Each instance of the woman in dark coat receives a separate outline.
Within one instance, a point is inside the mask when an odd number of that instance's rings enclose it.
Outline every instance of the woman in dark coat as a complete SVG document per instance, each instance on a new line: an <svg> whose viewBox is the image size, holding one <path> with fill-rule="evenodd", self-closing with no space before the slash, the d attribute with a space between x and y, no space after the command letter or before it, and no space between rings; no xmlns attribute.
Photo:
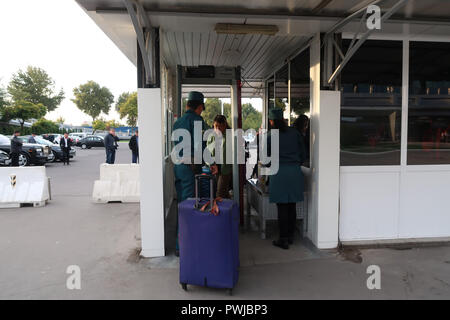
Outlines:
<svg viewBox="0 0 450 320"><path fill-rule="evenodd" d="M296 223L296 203L303 201L304 183L304 179L301 166L305 158L305 150L302 135L294 128L288 127L283 117L283 111L278 108L270 109L269 116L269 121L271 129L279 129L279 169L277 173L269 177L269 202L277 204L278 213L279 239L273 241L273 245L285 249L289 249L289 244L293 244L293 239ZM269 152L272 142L270 136L268 142Z"/></svg>

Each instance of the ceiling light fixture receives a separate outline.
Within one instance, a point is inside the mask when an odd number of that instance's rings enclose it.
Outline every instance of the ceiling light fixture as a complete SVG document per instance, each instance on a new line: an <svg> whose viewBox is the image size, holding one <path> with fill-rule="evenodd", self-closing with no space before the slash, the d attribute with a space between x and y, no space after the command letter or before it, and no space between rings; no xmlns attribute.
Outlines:
<svg viewBox="0 0 450 320"><path fill-rule="evenodd" d="M279 30L277 25L267 25L245 24L238 24L222 23L218 23L215 27L215 31L219 34L260 34L272 36L276 34Z"/></svg>

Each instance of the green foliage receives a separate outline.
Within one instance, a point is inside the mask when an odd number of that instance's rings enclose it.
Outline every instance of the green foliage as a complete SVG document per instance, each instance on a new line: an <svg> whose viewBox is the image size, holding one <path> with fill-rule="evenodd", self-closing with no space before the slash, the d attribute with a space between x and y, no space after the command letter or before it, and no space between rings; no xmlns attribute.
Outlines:
<svg viewBox="0 0 450 320"><path fill-rule="evenodd" d="M136 127L138 116L137 91L133 93L129 94L130 93L124 93L120 96L118 101L116 105L116 110L118 107L118 111L121 119L125 118L126 116L127 120L127 124L132 127ZM126 100L121 99L121 97L127 97Z"/></svg>
<svg viewBox="0 0 450 320"><path fill-rule="evenodd" d="M55 92L54 83L51 77L47 74L45 70L35 67L29 66L26 71L19 70L16 74L14 74L7 88L13 103L16 103L22 101L26 101L35 104L43 104L47 109L47 111L53 111L58 107L64 98L64 92L61 88L58 93Z"/></svg>
<svg viewBox="0 0 450 320"><path fill-rule="evenodd" d="M54 133L60 132L59 127L59 125L52 121L44 118L41 118L31 126L31 131L37 133L35 134Z"/></svg>
<svg viewBox="0 0 450 320"><path fill-rule="evenodd" d="M216 98L209 98L205 99L205 109L202 114L202 116L205 121L208 125L208 126L212 128L213 127L214 119L216 116L222 114L221 102L220 99ZM229 123L230 125L230 119L226 114L226 107L224 103L224 115L226 116ZM229 109L229 115L231 115L231 107L228 103Z"/></svg>
<svg viewBox="0 0 450 320"><path fill-rule="evenodd" d="M134 94L135 93L123 92L118 98L115 107L115 109L118 113L120 110L120 106L123 104L128 100L130 96Z"/></svg>
<svg viewBox="0 0 450 320"><path fill-rule="evenodd" d="M242 127L244 131L250 129L255 129L257 132L259 128L260 128L262 120L262 113L257 111L250 103L247 103L242 105Z"/></svg>
<svg viewBox="0 0 450 320"><path fill-rule="evenodd" d="M65 121L65 119L61 116L57 118L55 122L58 124L63 125Z"/></svg>
<svg viewBox="0 0 450 320"><path fill-rule="evenodd" d="M110 121L106 121L106 129L108 130L110 128L117 128L122 126L122 124L121 123L116 121L117 120L108 120Z"/></svg>
<svg viewBox="0 0 450 320"><path fill-rule="evenodd" d="M6 96L6 92L4 88L0 87L0 121L3 117L3 113L4 109L8 104L8 102Z"/></svg>
<svg viewBox="0 0 450 320"><path fill-rule="evenodd" d="M94 133L97 131L102 131L109 130L109 128L116 128L122 126L120 123L114 120L108 120L108 121L103 118L98 119L94 120L92 126Z"/></svg>
<svg viewBox="0 0 450 320"><path fill-rule="evenodd" d="M106 121L102 118L94 120L92 124L93 132L94 134L97 131L104 131L106 128Z"/></svg>
<svg viewBox="0 0 450 320"><path fill-rule="evenodd" d="M21 125L21 130L23 130L23 126L25 121L32 119L39 119L45 115L47 111L47 108L41 104L35 104L30 102L24 101L19 101L10 106L4 108L3 114L3 118L5 121L9 121L13 119L18 119Z"/></svg>
<svg viewBox="0 0 450 320"><path fill-rule="evenodd" d="M242 126L245 131L251 128L257 130L260 128L262 119L262 114L255 109L250 103L242 104ZM211 127L213 126L214 119L216 115L222 114L221 101L217 98L209 98L205 100L205 111L201 114L207 124ZM223 114L227 119L229 125L231 126L231 105L228 103L223 103Z"/></svg>
<svg viewBox="0 0 450 320"><path fill-rule="evenodd" d="M89 81L85 84L83 84L78 87L73 89L75 99L71 99L79 109L87 114L92 117L94 122L102 112L108 114L110 110L111 106L114 101L114 97L108 88L102 87L94 81Z"/></svg>

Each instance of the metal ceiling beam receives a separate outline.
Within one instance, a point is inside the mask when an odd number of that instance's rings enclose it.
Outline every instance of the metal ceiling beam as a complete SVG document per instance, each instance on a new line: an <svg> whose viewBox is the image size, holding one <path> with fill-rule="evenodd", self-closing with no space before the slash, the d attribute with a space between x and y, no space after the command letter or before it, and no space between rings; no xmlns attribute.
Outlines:
<svg viewBox="0 0 450 320"><path fill-rule="evenodd" d="M133 26L135 30L139 47L144 65L146 77L146 84L155 84L155 70L154 66L155 58L155 46L153 42L155 35L154 29L152 28L146 12L138 0L123 0L123 2L131 19Z"/></svg>
<svg viewBox="0 0 450 320"><path fill-rule="evenodd" d="M335 0L322 0L314 9L313 7L312 13L315 15L321 11L330 4L330 3Z"/></svg>
<svg viewBox="0 0 450 320"><path fill-rule="evenodd" d="M328 84L333 83L336 78L342 71L345 66L356 52L369 37L376 29L371 29L363 33L357 42L353 41L357 38L357 33L352 41L352 46L350 47L339 65L328 80ZM387 20L410 0L399 0L396 4L389 9L381 18L381 24ZM328 37L333 36L332 34L327 33Z"/></svg>

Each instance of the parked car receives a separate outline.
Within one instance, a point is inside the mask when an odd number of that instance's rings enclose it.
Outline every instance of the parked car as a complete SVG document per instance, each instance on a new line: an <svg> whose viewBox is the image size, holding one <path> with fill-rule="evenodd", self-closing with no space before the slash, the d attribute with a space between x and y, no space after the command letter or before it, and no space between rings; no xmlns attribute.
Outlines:
<svg viewBox="0 0 450 320"><path fill-rule="evenodd" d="M19 166L28 166L32 164L37 165L44 165L48 160L49 151L43 146L38 144L34 144L24 143L22 147L23 150L19 157ZM11 142L10 138L0 134L0 150L10 154L11 146Z"/></svg>
<svg viewBox="0 0 450 320"><path fill-rule="evenodd" d="M47 162L53 162L55 161L55 157L52 151L52 147L50 147L54 144L44 139L41 139L45 141L46 142L42 143L39 141L37 136L35 137L36 145L40 145L43 148L44 152L47 156ZM30 136L29 135L27 136L22 136L18 137L23 141L24 144L30 144L30 145L32 144L28 143L28 140Z"/></svg>
<svg viewBox="0 0 450 320"><path fill-rule="evenodd" d="M58 160L63 160L63 154L60 145L58 144L53 143L45 139L41 136L35 136L35 139L38 144L44 145L49 147L52 151L53 157L51 161L52 162L54 162ZM69 157L72 158L76 155L76 150L72 148L69 153ZM28 136L24 136L24 138L28 139L30 137Z"/></svg>
<svg viewBox="0 0 450 320"><path fill-rule="evenodd" d="M89 149L93 147L104 147L104 138L100 136L89 136L80 140L76 145L82 148L83 149Z"/></svg>
<svg viewBox="0 0 450 320"><path fill-rule="evenodd" d="M53 133L50 133L42 135L43 138L53 143L58 144L59 144L61 137L63 137L63 135L61 134Z"/></svg>
<svg viewBox="0 0 450 320"><path fill-rule="evenodd" d="M0 166L9 166L11 162L11 160L9 154L2 150L0 150Z"/></svg>

